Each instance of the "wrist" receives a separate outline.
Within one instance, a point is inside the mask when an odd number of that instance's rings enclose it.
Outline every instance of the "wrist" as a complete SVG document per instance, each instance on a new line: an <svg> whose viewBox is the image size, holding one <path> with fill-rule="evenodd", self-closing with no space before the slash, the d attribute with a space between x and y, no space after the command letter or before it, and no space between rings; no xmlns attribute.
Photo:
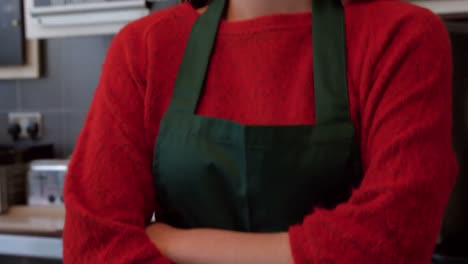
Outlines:
<svg viewBox="0 0 468 264"><path fill-rule="evenodd" d="M191 251L196 243L196 241L193 241L194 236L192 235L193 231L185 229L175 229L172 233L166 244L165 253L166 257L170 259L173 263L187 263L187 259L190 259Z"/></svg>

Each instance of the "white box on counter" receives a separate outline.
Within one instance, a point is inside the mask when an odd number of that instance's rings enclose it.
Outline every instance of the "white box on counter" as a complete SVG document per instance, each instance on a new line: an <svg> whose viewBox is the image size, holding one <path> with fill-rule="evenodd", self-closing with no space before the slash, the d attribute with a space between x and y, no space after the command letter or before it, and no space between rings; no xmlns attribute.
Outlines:
<svg viewBox="0 0 468 264"><path fill-rule="evenodd" d="M28 205L53 206L63 206L63 189L65 178L67 172L69 160L37 160L30 163L30 167L28 175Z"/></svg>

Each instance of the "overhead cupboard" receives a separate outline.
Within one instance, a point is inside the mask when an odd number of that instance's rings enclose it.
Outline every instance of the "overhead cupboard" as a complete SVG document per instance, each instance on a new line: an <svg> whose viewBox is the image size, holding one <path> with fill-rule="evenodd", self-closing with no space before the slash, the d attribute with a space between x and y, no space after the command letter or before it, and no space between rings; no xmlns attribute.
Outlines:
<svg viewBox="0 0 468 264"><path fill-rule="evenodd" d="M148 7L147 1L143 0L24 0L24 4L26 28L26 38L31 39L40 39L88 35L97 35L114 34L118 32L123 26L132 21L147 15L150 11Z"/></svg>

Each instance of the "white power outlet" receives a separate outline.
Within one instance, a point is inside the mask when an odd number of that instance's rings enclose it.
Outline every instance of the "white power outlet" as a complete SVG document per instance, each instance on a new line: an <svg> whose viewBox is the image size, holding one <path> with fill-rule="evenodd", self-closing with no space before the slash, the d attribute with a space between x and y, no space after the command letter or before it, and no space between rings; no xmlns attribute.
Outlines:
<svg viewBox="0 0 468 264"><path fill-rule="evenodd" d="M38 112L13 112L8 114L9 125L13 125L15 124L19 125L20 129L19 138L21 139L25 139L30 138L27 131L28 127L32 124L37 124L37 138L40 138L43 134L43 121L42 114Z"/></svg>

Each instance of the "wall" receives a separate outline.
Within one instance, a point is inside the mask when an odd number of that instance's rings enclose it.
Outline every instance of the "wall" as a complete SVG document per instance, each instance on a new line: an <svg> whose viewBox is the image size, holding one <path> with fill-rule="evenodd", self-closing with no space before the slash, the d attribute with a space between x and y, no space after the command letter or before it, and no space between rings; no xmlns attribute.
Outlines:
<svg viewBox="0 0 468 264"><path fill-rule="evenodd" d="M95 90L99 77L103 61L108 47L113 36L93 36L91 37L83 37L47 40L42 43L43 58L45 73L44 77L36 80L14 80L8 81L0 80L0 144L10 142L6 129L7 119L7 113L11 111L40 111L44 117L45 135L40 142L53 142L57 148L58 155L63 157L67 156L72 152L75 140L80 130Z"/></svg>
<svg viewBox="0 0 468 264"><path fill-rule="evenodd" d="M108 47L113 36L93 36L91 37L82 37L47 40L42 42L43 60L45 76L36 80L16 80L8 81L0 80L0 144L12 143L7 133L7 113L13 111L40 111L44 117L45 135L40 142L49 143L54 143L59 157L67 157L71 154L85 118L99 78L103 61ZM172 0L158 1L151 0L153 11L162 9L177 4L180 0Z"/></svg>

